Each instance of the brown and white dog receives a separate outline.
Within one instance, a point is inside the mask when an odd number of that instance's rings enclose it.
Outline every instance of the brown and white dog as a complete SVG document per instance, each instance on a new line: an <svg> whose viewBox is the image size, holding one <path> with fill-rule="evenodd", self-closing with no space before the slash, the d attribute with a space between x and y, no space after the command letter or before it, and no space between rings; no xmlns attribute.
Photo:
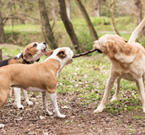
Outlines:
<svg viewBox="0 0 145 135"><path fill-rule="evenodd" d="M20 64L18 63L25 64L31 64L35 62L33 61L39 61L40 57L46 53L46 49L47 47L46 43L41 43L33 42L26 46L24 50L16 56L5 60L0 61L0 67L1 67L11 64ZM17 107L18 108L22 108L22 109L24 108L22 104L21 106L21 99L20 92L21 92L20 88L14 88L15 100ZM33 102L29 101L29 99L26 91L25 90L23 91L24 97L28 105L33 105Z"/></svg>
<svg viewBox="0 0 145 135"><path fill-rule="evenodd" d="M66 116L59 112L59 109L57 103L56 91L58 76L60 72L63 68L66 65L71 63L72 61L73 53L71 49L67 47L62 47L64 48L58 48L52 52L54 53L44 61L45 62L31 64L27 65L23 64L13 64L0 68L0 108L2 107L7 100L9 93L9 88L12 86L18 86L25 89L25 90L30 91L37 92L41 92L46 93L45 96L46 94L44 101L45 106L45 110L51 115L52 113L48 111L47 101L46 96L47 98L47 94L50 94L50 98L55 111L58 117L64 118ZM0 123L0 127L4 127L4 125Z"/></svg>
<svg viewBox="0 0 145 135"><path fill-rule="evenodd" d="M141 101L143 110L144 113L145 111L145 95L144 88L143 79L145 75L145 49L140 44L135 42L136 35L143 27L143 25L139 25L142 27L138 27L132 35L128 43L124 38L123 38L117 35L107 34L99 38L99 40L95 41L94 44L94 48L95 48L100 52L104 53L111 61L112 65L111 64L110 74L109 78L108 78L106 86L104 95L100 104L96 110L93 112L102 112L105 108L109 94L111 90L115 80L117 79L117 88L115 93L111 101L117 100L118 98L119 91L120 87L120 82L121 78L132 81L135 81L139 92L139 97ZM145 25L145 18L143 22L141 23Z"/></svg>

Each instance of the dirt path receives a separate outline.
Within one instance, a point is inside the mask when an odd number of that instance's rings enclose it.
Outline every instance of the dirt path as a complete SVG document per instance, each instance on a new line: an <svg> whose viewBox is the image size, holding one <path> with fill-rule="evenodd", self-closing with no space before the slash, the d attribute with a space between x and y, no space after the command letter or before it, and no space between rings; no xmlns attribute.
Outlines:
<svg viewBox="0 0 145 135"><path fill-rule="evenodd" d="M90 105L84 105L79 101L81 100L76 93L69 93L65 94L59 94L58 98L59 104L61 107L60 111L68 116L64 119L57 118L56 116L46 116L42 110L42 102L41 97L42 96L38 95L32 99L35 104L33 107L25 106L25 110L17 110L12 103L12 101L10 101L6 104L5 105L1 111L2 113L2 120L1 122L5 124L5 128L0 130L0 135L128 135L132 134L137 135L141 135L145 134L145 121L141 120L134 119L133 116L140 115L140 116L144 116L144 114L138 110L136 111L124 112L118 115L114 115L107 112L105 112L98 114L93 114L93 111L97 105L97 102L89 104ZM51 106L50 103L49 106Z"/></svg>

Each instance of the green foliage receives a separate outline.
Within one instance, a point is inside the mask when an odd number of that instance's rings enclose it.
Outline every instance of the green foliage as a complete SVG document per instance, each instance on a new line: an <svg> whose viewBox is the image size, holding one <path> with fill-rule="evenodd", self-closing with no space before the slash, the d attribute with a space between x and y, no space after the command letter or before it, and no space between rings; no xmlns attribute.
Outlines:
<svg viewBox="0 0 145 135"><path fill-rule="evenodd" d="M41 30L40 25L24 24L26 25L14 25L13 27L9 25L5 26L5 30L7 42L10 43L20 45L26 45L30 43L31 42L37 41L38 42L43 42L44 40ZM72 23L76 34L79 40L80 44L80 48L82 52L87 50L92 49L92 47L93 41L88 29L88 28L84 19L80 18L79 19L75 19L71 20ZM65 29L64 25L62 21L56 21L54 26L53 30L55 37L55 38L60 48L62 46L67 46L72 48L74 51L74 48L70 39ZM135 19L130 17L118 17L120 18L116 18L117 28L118 30L121 34L121 36L127 39L129 39L131 33L129 32L134 30L136 26ZM90 17L91 19L91 21L99 37L107 33L115 33L112 31L112 27L111 23L110 18L106 17ZM141 42L144 46L144 37Z"/></svg>
<svg viewBox="0 0 145 135"><path fill-rule="evenodd" d="M93 41L89 33L90 32L83 30L85 31L82 31L78 33L78 37L80 44L80 48L81 52L92 49Z"/></svg>
<svg viewBox="0 0 145 135"><path fill-rule="evenodd" d="M141 46L142 44L145 48L145 36L143 36L140 43L141 43Z"/></svg>
<svg viewBox="0 0 145 135"><path fill-rule="evenodd" d="M139 116L137 115L132 117L135 119L139 120L142 119L140 120L145 120L145 116Z"/></svg>

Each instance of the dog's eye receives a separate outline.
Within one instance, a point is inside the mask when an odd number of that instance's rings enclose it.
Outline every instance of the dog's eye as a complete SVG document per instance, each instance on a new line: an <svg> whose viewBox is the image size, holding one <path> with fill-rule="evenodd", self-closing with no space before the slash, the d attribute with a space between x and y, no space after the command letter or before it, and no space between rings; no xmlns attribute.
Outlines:
<svg viewBox="0 0 145 135"><path fill-rule="evenodd" d="M36 42L33 46L34 47L38 46L37 45Z"/></svg>

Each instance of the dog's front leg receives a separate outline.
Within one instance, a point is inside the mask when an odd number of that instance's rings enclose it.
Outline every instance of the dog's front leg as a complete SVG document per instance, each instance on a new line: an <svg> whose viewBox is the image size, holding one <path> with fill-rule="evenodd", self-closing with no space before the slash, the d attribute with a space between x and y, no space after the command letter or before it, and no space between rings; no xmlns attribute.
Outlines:
<svg viewBox="0 0 145 135"><path fill-rule="evenodd" d="M141 101L143 110L144 113L145 111L145 94L144 89L143 78L139 78L141 79L138 79L136 83L138 88L139 93L139 97Z"/></svg>
<svg viewBox="0 0 145 135"><path fill-rule="evenodd" d="M21 96L20 92L21 94L21 89L19 88L14 87L14 92L15 98L15 102L18 109L24 109L24 107L21 103Z"/></svg>
<svg viewBox="0 0 145 135"><path fill-rule="evenodd" d="M55 92L54 94L50 94L50 98L53 106L54 108L54 112L56 112L57 116L61 118L65 118L66 116L60 113L59 110L57 102L57 93Z"/></svg>
<svg viewBox="0 0 145 135"><path fill-rule="evenodd" d="M112 98L111 101L111 102L119 100L118 99L118 97L120 89L120 85L121 77L117 78L117 87L115 91L115 93Z"/></svg>
<svg viewBox="0 0 145 135"><path fill-rule="evenodd" d="M28 105L33 105L33 102L30 101L28 95L27 91L26 90L22 90L23 92L24 97L26 102L27 102Z"/></svg>
<svg viewBox="0 0 145 135"><path fill-rule="evenodd" d="M42 92L42 97L43 103L43 107L45 111L48 115L52 115L53 113L48 110L48 92Z"/></svg>
<svg viewBox="0 0 145 135"><path fill-rule="evenodd" d="M103 96L102 100L100 104L97 108L98 109L94 110L94 113L98 113L103 111L105 108L105 106L107 102L109 94L112 88L114 82L116 78L117 77L110 76L107 81L107 86L106 84L105 92Z"/></svg>

